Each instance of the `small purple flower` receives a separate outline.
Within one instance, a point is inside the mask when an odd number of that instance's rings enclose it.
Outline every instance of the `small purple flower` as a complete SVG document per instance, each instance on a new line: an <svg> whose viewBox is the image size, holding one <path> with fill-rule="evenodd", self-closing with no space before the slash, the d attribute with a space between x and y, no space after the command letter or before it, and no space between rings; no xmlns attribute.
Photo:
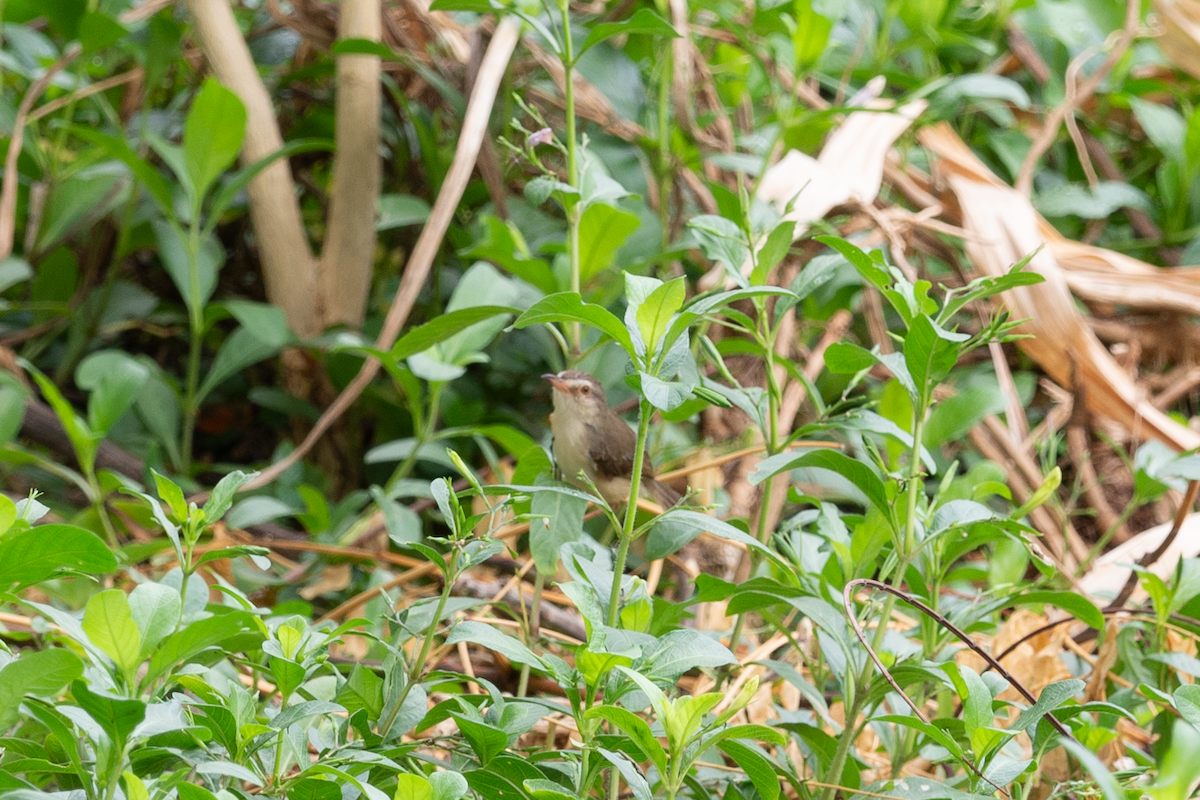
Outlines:
<svg viewBox="0 0 1200 800"><path fill-rule="evenodd" d="M531 148L544 144L548 144L553 141L553 134L551 128L547 127L539 130L529 135L527 139L527 146Z"/></svg>

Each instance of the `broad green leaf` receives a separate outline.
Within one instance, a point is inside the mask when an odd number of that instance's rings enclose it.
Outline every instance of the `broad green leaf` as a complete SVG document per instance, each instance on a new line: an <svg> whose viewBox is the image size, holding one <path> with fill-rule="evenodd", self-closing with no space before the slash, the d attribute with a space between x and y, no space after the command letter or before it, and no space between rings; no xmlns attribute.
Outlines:
<svg viewBox="0 0 1200 800"><path fill-rule="evenodd" d="M1099 609L1084 596L1072 592L1062 591L1050 591L1025 592L1012 598L1010 602L1015 606L1022 606L1038 604L1048 604L1061 608L1093 629L1100 630L1104 628L1104 616Z"/></svg>
<svg viewBox="0 0 1200 800"><path fill-rule="evenodd" d="M25 650L16 658L0 669L0 729L7 729L18 719L18 708L25 695L55 696L67 685L82 675L83 663L75 653L65 648L52 648L44 650Z"/></svg>
<svg viewBox="0 0 1200 800"><path fill-rule="evenodd" d="M50 524L13 532L0 536L0 588L32 585L67 571L81 572L89 574L106 574L116 569L118 563L109 549L92 531L66 524Z"/></svg>
<svg viewBox="0 0 1200 800"><path fill-rule="evenodd" d="M192 274L193 265L190 259L187 235L171 223L163 220L156 220L152 223L159 256L186 305L193 309L202 309L208 302L216 286L218 273L225 260L225 252L219 241L212 235L202 237L195 258L195 281Z"/></svg>
<svg viewBox="0 0 1200 800"><path fill-rule="evenodd" d="M235 612L199 619L165 638L151 657L146 673L142 678L142 684L147 685L178 664L191 658L203 651L216 646L230 639L251 634L261 642L261 634L251 615L243 612Z"/></svg>
<svg viewBox="0 0 1200 800"><path fill-rule="evenodd" d="M396 788L393 796L395 800L434 800L433 787L427 779L420 775L403 773L396 776L397 780Z"/></svg>
<svg viewBox="0 0 1200 800"><path fill-rule="evenodd" d="M243 143L246 121L246 110L240 99L231 91L209 77L196 96L186 119L183 143L185 164L197 197L202 198L220 175L233 163Z"/></svg>
<svg viewBox="0 0 1200 800"><path fill-rule="evenodd" d="M282 348L291 342L293 337L288 327L284 310L274 305L243 300L231 300L223 304L245 329L249 330L256 338L265 344Z"/></svg>
<svg viewBox="0 0 1200 800"><path fill-rule="evenodd" d="M129 736L145 717L146 711L146 704L140 700L119 698L103 694L93 693L81 679L72 682L71 693L78 705L102 727L116 745L117 750L121 751Z"/></svg>
<svg viewBox="0 0 1200 800"><path fill-rule="evenodd" d="M991 727L995 722L992 710L992 695L990 690L979 674L968 666L960 665L959 671L967 690L967 695L963 699L963 721L968 738L974 743L976 739L976 731L981 728Z"/></svg>
<svg viewBox="0 0 1200 800"><path fill-rule="evenodd" d="M130 615L137 628L141 641L139 659L147 657L155 648L161 640L174 631L180 620L182 608L182 601L178 591L171 587L156 583L148 582L136 586L128 597Z"/></svg>
<svg viewBox="0 0 1200 800"><path fill-rule="evenodd" d="M646 779L631 760L625 754L608 750L599 746L596 751L606 760L614 766L628 785L633 794L635 800L653 800L653 794Z"/></svg>
<svg viewBox="0 0 1200 800"><path fill-rule="evenodd" d="M551 492L540 492L532 496L531 507L532 516L545 518L531 520L529 535L529 549L539 573L551 575L557 571L562 545L577 540L583 535L583 518L588 502L575 496Z"/></svg>
<svg viewBox="0 0 1200 800"><path fill-rule="evenodd" d="M1162 153L1170 159L1182 163L1185 158L1185 142L1188 125L1178 111L1167 106L1143 100L1135 96L1129 96L1129 104L1145 134Z"/></svg>
<svg viewBox="0 0 1200 800"><path fill-rule="evenodd" d="M731 651L718 641L697 631L685 628L672 631L660 637L639 668L640 672L650 679L674 681L685 672L696 667L714 668L736 663L736 659Z"/></svg>
<svg viewBox="0 0 1200 800"><path fill-rule="evenodd" d="M155 483L157 493L159 497L167 506L176 520L184 521L187 517L187 501L181 488L168 478L154 470L151 470Z"/></svg>
<svg viewBox="0 0 1200 800"><path fill-rule="evenodd" d="M613 264L616 252L622 244L641 224L636 214L602 203L589 205L582 215L579 224L579 268L581 281L585 283Z"/></svg>
<svg viewBox="0 0 1200 800"><path fill-rule="evenodd" d="M487 305L466 307L443 314L424 324L410 330L397 341L390 352L395 359L401 360L426 350L440 342L444 341L473 325L500 315L519 313L518 309L505 306L493 306Z"/></svg>
<svg viewBox="0 0 1200 800"><path fill-rule="evenodd" d="M786 219L773 229L757 253L755 266L750 277L751 286L763 286L766 282L769 275L788 253L792 244L795 223Z"/></svg>
<svg viewBox="0 0 1200 800"><path fill-rule="evenodd" d="M169 184L156 169L138 155L124 139L102 133L96 130L82 126L71 126L71 133L103 149L106 154L125 163L146 188L162 213L169 214L173 212L173 201Z"/></svg>
<svg viewBox="0 0 1200 800"><path fill-rule="evenodd" d="M1176 708L1184 720L1200 728L1200 684L1184 684L1174 692L1173 699ZM4 678L4 673L0 671L0 686Z"/></svg>
<svg viewBox="0 0 1200 800"><path fill-rule="evenodd" d="M667 21L650 9L643 8L638 10L629 18L620 22L602 23L593 25L584 41L579 47L576 58L598 43L614 36L625 34L644 34L674 38L680 36Z"/></svg>
<svg viewBox="0 0 1200 800"><path fill-rule="evenodd" d="M305 153L335 150L335 146L333 140L305 138L287 142L278 150L236 171L223 181L214 195L208 211L208 220L205 230L211 231L234 200L261 172L278 160Z"/></svg>
<svg viewBox="0 0 1200 800"><path fill-rule="evenodd" d="M764 800L778 800L780 793L779 778L769 759L750 747L736 740L726 740L719 745L747 775Z"/></svg>
<svg viewBox="0 0 1200 800"><path fill-rule="evenodd" d="M471 719L461 714L454 713L450 714L457 722L459 730L479 759L481 764L485 766L506 749L508 740L507 734L494 726Z"/></svg>
<svg viewBox="0 0 1200 800"><path fill-rule="evenodd" d="M235 494L245 484L257 477L258 472L246 474L238 469L224 476L213 489L203 508L206 522L211 523L221 519L230 508Z"/></svg>
<svg viewBox="0 0 1200 800"><path fill-rule="evenodd" d="M141 637L137 624L133 620L130 604L124 592L118 589L110 589L91 596L86 606L83 623L83 629L90 641L111 658L124 675L130 676L140 661Z"/></svg>
<svg viewBox="0 0 1200 800"><path fill-rule="evenodd" d="M547 670L541 659L515 638L499 632L493 627L480 622L468 621L453 626L446 640L447 645L463 642L475 643L499 653L511 661L520 664L526 664L544 671Z"/></svg>
<svg viewBox="0 0 1200 800"><path fill-rule="evenodd" d="M681 277L663 284L650 293L637 307L636 315L637 323L648 353L657 352L659 342L668 330L672 317L682 306L686 298L685 279Z"/></svg>
<svg viewBox="0 0 1200 800"><path fill-rule="evenodd" d="M558 291L558 281L549 264L544 260L533 256L520 230L510 222L506 222L494 216L485 214L482 218L485 235L460 254L469 259L484 259L541 290L545 295Z"/></svg>
<svg viewBox="0 0 1200 800"><path fill-rule="evenodd" d="M150 374L149 368L122 351L104 350L91 354L80 363L76 371L76 383L80 388L90 392L88 404L88 423L93 432L102 436L132 407Z"/></svg>
<svg viewBox="0 0 1200 800"><path fill-rule="evenodd" d="M282 348L272 343L263 341L248 328L238 327L223 343L197 393L197 403L204 398L227 379L250 366L274 356Z"/></svg>
<svg viewBox="0 0 1200 800"><path fill-rule="evenodd" d="M613 705L598 705L588 710L585 716L589 718L599 718L610 722L634 741L641 750L646 760L652 761L662 774L667 770L667 755L660 741L654 736L650 727L642 718L621 707Z"/></svg>
<svg viewBox="0 0 1200 800"><path fill-rule="evenodd" d="M758 540L727 522L699 512L678 508L661 515L660 520L667 519L677 529L672 535L678 541L686 537L688 541L692 538L706 532L723 539L733 541L758 552L786 569L790 569L782 559L771 549Z"/></svg>
<svg viewBox="0 0 1200 800"><path fill-rule="evenodd" d="M617 317L602 306L583 302L579 294L570 291L550 295L540 300L514 322L513 327L520 329L534 324L556 322L579 322L595 328L621 345L632 358L636 355L629 332Z"/></svg>
<svg viewBox="0 0 1200 800"><path fill-rule="evenodd" d="M750 478L751 485L758 485L780 472L803 468L825 469L841 475L861 490L870 502L886 515L891 515L883 482L868 466L833 449L823 448L797 455L792 451L763 460Z"/></svg>
<svg viewBox="0 0 1200 800"><path fill-rule="evenodd" d="M1076 696L1082 692L1086 686L1085 682L1079 679L1072 678L1052 683L1043 688L1036 702L1022 712L1014 723L1008 727L1011 731L1024 731L1037 724L1047 713L1051 712L1069 699Z"/></svg>
<svg viewBox="0 0 1200 800"><path fill-rule="evenodd" d="M90 11L84 15L79 24L79 40L85 55L89 55L114 45L128 33L127 29L116 20L107 14L97 11Z"/></svg>
<svg viewBox="0 0 1200 800"><path fill-rule="evenodd" d="M379 197L378 204L378 218L376 224L376 231L384 231L407 226L422 224L426 221L431 209L427 201L414 196L399 194L384 194Z"/></svg>
<svg viewBox="0 0 1200 800"><path fill-rule="evenodd" d="M892 279L887 270L879 265L865 252L851 243L838 237L828 236L816 236L815 240L827 245L841 253L855 268L861 276L879 289L888 289L892 283Z"/></svg>

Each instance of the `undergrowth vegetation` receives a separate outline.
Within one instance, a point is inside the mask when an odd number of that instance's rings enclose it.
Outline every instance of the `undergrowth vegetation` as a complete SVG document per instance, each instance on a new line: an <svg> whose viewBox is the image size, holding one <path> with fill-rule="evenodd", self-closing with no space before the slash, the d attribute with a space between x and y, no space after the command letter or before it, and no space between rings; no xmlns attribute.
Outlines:
<svg viewBox="0 0 1200 800"><path fill-rule="evenodd" d="M0 468L0 798L416 800L764 800L1191 797L1200 781L1200 560L1154 570L1194 503L1200 460L1090 412L1083 391L1040 360L1006 298L1069 283L1024 250L997 272L970 263L975 236L906 126L950 125L1000 183L1030 190L1049 231L1162 265L1200 262L1200 121L1195 80L1174 68L1152 36L1161 18L1097 0L1028 2L520 2L453 0L409 4L228 1L4 0L0 125L9 144L0 202ZM583 476L555 474L545 372L590 372L636 432L630 499L614 506ZM1140 318L1102 320L1127 373L1141 370L1182 430L1197 398L1191 308L1176 296ZM776 162L819 150L852 120L905 116L904 126L763 196ZM1170 535L1120 557L1132 576L1095 591L1082 585L1112 540L1175 519ZM687 496L668 510L637 500L644 463ZM1097 319L1124 302L1082 294ZM987 447L1015 430L1008 458ZM1147 336L1168 319L1177 338Z"/></svg>

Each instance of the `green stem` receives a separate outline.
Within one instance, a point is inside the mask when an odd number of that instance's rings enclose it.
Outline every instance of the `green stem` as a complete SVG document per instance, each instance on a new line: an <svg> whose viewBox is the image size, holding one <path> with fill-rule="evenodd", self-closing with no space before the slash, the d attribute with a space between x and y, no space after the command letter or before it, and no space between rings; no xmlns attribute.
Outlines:
<svg viewBox="0 0 1200 800"><path fill-rule="evenodd" d="M667 57L660 60L658 108L658 169L659 185L658 212L661 228L661 245L664 252L671 243L670 228L670 196L673 183L671 172L670 156L671 150L671 130L669 126L670 99L673 80L673 58ZM662 15L669 17L669 10L664 2L659 2L659 10ZM665 46L671 47L668 41Z"/></svg>
<svg viewBox="0 0 1200 800"><path fill-rule="evenodd" d="M198 260L200 247L199 228L199 208L193 210L188 240L188 257L190 297L188 305L190 336L184 403L185 415L181 446L181 460L184 473L189 472L192 460L195 424L198 416L198 391L203 329L203 310L199 301L200 293Z"/></svg>
<svg viewBox="0 0 1200 800"><path fill-rule="evenodd" d="M419 655L410 665L406 683L384 722L378 728L379 735L386 740L391 728L399 714L408 695L420 676L433 644L437 630L457 576L457 563L459 551L456 547L451 550L442 589L432 622L424 637Z"/></svg>
<svg viewBox="0 0 1200 800"><path fill-rule="evenodd" d="M540 625L540 609L545 582L545 575L538 571L535 578L534 593L530 608L527 626L526 645L532 650L537 639ZM524 664L521 669L517 697L525 697L527 693L530 668L529 664Z"/></svg>
<svg viewBox="0 0 1200 800"><path fill-rule="evenodd" d="M641 399L639 411L639 421L630 486L629 500L626 507L624 523L617 555L614 565L614 572L607 623L610 627L616 627L619 614L620 591L625 564L633 536L643 463L645 455L645 446L651 414L651 406L647 400Z"/></svg>
<svg viewBox="0 0 1200 800"><path fill-rule="evenodd" d="M564 100L566 124L568 184L577 190L580 185L577 145L577 125L574 88L573 84L574 54L568 3L564 0L559 4L562 20L564 87ZM571 291L577 294L581 292L580 257L580 228L581 209L577 198L567 211L568 233L568 247L571 283ZM571 355L577 359L581 349L582 331L580 322L568 324L568 331L572 349Z"/></svg>

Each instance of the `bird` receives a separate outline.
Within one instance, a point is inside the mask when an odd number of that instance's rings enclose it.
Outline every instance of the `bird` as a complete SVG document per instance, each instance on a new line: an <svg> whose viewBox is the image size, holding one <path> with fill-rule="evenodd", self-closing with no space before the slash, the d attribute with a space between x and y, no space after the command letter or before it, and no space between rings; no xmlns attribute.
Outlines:
<svg viewBox="0 0 1200 800"><path fill-rule="evenodd" d="M589 488L579 477L581 472L591 481L607 503L613 508L628 501L636 446L636 435L627 423L609 407L603 387L591 374L576 370L566 370L558 373L548 373L541 376L553 386L553 412L550 417L555 459L566 481L581 488ZM655 479L649 456L644 456L639 496L655 501L665 510L682 500L678 492Z"/></svg>

